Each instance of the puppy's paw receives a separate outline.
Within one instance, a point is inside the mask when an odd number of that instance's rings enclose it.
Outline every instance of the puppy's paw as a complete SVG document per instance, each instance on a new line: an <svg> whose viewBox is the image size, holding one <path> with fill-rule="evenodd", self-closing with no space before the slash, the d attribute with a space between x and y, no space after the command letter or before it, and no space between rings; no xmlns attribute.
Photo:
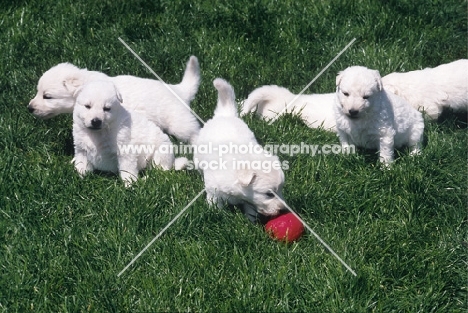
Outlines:
<svg viewBox="0 0 468 313"><path fill-rule="evenodd" d="M344 144L342 144L341 147L342 154L347 155L351 154L351 152L355 151L355 147L352 145L350 145L346 143Z"/></svg>
<svg viewBox="0 0 468 313"><path fill-rule="evenodd" d="M393 162L393 159L386 159L381 156L380 159L380 164L381 169L386 170L392 169L391 168Z"/></svg>
<svg viewBox="0 0 468 313"><path fill-rule="evenodd" d="M92 171L92 167L87 164L87 162L80 161L76 161L75 159L71 161L74 163L74 166L80 177L80 178L84 178L85 175Z"/></svg>
<svg viewBox="0 0 468 313"><path fill-rule="evenodd" d="M177 170L182 170L186 168L189 162L189 160L185 157L179 157L175 159L174 164L174 169Z"/></svg>
<svg viewBox="0 0 468 313"><path fill-rule="evenodd" d="M416 156L421 155L422 152L421 151L419 148L412 148L409 154L411 155L409 156Z"/></svg>
<svg viewBox="0 0 468 313"><path fill-rule="evenodd" d="M131 187L134 182L138 179L138 173L130 173L129 171L125 171L121 170L120 172L120 176L123 181L126 188L127 188Z"/></svg>
<svg viewBox="0 0 468 313"><path fill-rule="evenodd" d="M207 201L209 206L215 206L220 209L224 208L225 202L224 200L213 193L207 190Z"/></svg>
<svg viewBox="0 0 468 313"><path fill-rule="evenodd" d="M155 167L159 167L166 171L171 169L174 165L174 156L173 154L165 153L154 153L152 162L152 166Z"/></svg>

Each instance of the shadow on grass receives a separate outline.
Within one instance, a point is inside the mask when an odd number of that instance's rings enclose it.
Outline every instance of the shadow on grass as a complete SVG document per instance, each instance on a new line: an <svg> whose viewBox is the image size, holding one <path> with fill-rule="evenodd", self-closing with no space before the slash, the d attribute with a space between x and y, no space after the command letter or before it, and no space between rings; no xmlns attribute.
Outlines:
<svg viewBox="0 0 468 313"><path fill-rule="evenodd" d="M468 124L468 113L466 112L458 112L456 113L446 109L442 113L437 121L439 123L443 125L447 125L450 126L454 125L457 128L462 129L466 129Z"/></svg>

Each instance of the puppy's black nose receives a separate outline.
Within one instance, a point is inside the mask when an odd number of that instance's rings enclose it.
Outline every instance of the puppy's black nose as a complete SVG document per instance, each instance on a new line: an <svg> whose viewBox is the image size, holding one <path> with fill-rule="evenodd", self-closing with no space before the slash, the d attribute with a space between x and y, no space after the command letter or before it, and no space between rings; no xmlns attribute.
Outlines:
<svg viewBox="0 0 468 313"><path fill-rule="evenodd" d="M359 111L360 110L356 110L352 109L350 110L349 111L349 115L352 117L356 117L358 115Z"/></svg>
<svg viewBox="0 0 468 313"><path fill-rule="evenodd" d="M91 125L92 127L97 129L101 127L102 123L102 120L98 118L95 118L91 120Z"/></svg>
<svg viewBox="0 0 468 313"><path fill-rule="evenodd" d="M33 113L35 109L31 106L29 104L28 107L27 106L29 112L32 113Z"/></svg>

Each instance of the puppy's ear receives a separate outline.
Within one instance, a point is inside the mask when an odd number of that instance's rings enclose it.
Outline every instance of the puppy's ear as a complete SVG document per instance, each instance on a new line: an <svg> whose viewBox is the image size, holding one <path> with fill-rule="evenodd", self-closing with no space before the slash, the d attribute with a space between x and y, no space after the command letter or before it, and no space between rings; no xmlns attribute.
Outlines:
<svg viewBox="0 0 468 313"><path fill-rule="evenodd" d="M74 91L72 93L74 98L76 99L81 91L82 91L83 87L82 85L74 89Z"/></svg>
<svg viewBox="0 0 468 313"><path fill-rule="evenodd" d="M118 101L121 103L123 102L123 99L120 93L116 87L114 85L115 91L115 93Z"/></svg>
<svg viewBox="0 0 468 313"><path fill-rule="evenodd" d="M254 172L250 170L239 170L237 174L237 184L238 182L241 186L245 187L249 185L253 184L257 176L256 176L255 172Z"/></svg>
<svg viewBox="0 0 468 313"><path fill-rule="evenodd" d="M338 74L336 78L336 86L338 87L340 84L342 79L343 73L343 71L339 71L341 72L338 72Z"/></svg>
<svg viewBox="0 0 468 313"><path fill-rule="evenodd" d="M74 94L75 94L78 88L82 86L84 82L80 79L76 77L67 77L63 82L64 87L70 92Z"/></svg>
<svg viewBox="0 0 468 313"><path fill-rule="evenodd" d="M377 84L378 89L380 92L383 88L383 84L382 81L381 76L378 70L374 70L373 72L375 80Z"/></svg>

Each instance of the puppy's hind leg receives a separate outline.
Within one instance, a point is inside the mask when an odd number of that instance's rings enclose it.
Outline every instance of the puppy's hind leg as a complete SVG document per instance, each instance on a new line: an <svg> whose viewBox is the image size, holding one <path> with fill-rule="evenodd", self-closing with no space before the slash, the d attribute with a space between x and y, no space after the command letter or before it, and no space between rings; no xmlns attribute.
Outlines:
<svg viewBox="0 0 468 313"><path fill-rule="evenodd" d="M200 125L198 121L193 114L188 111L188 108L184 108L186 107L180 109L182 110L187 110L187 112L180 112L180 117L182 118L178 121L179 125L168 128L166 131L170 134L174 136L179 140L187 143L194 144L198 136L200 129Z"/></svg>
<svg viewBox="0 0 468 313"><path fill-rule="evenodd" d="M187 168L188 164L189 164L189 160L185 157L177 157L179 158L175 158L174 163L174 169L177 170L182 170L186 168Z"/></svg>
<svg viewBox="0 0 468 313"><path fill-rule="evenodd" d="M175 158L172 143L168 142L164 142L158 147L157 151L154 152L151 165L154 167L160 167L164 170L170 170L174 166Z"/></svg>

